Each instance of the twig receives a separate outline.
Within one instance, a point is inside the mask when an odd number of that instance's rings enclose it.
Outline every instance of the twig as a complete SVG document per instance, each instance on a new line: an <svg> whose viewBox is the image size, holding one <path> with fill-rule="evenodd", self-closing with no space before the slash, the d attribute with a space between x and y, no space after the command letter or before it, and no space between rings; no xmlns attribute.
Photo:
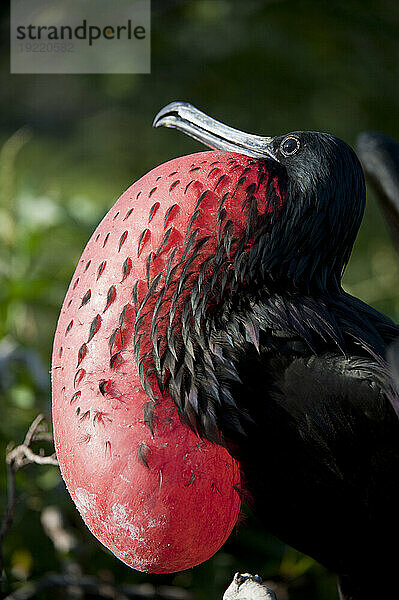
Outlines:
<svg viewBox="0 0 399 600"><path fill-rule="evenodd" d="M16 472L27 464L33 463L43 465L59 465L54 453L46 456L41 448L40 454L34 453L31 448L31 444L37 441L48 441L50 433L47 432L44 423L46 418L40 413L34 420L30 426L25 436L24 443L14 448L12 443L8 447L6 453L7 483L7 504L0 528L0 573L2 573L4 568L3 551L3 542L13 521L16 499L15 476Z"/></svg>
<svg viewBox="0 0 399 600"><path fill-rule="evenodd" d="M43 441L51 442L53 441L53 437L52 433L48 432L39 432L35 434L34 438L34 442Z"/></svg>
<svg viewBox="0 0 399 600"><path fill-rule="evenodd" d="M39 413L30 426L26 434L24 442L24 445L29 446L30 446L35 436L38 432L40 424L41 425L42 425L41 429L43 429L43 422L45 418L44 415L40 414Z"/></svg>
<svg viewBox="0 0 399 600"><path fill-rule="evenodd" d="M35 453L30 449L31 444L37 441L48 441L52 439L51 434L43 429L43 423L45 419L44 415L40 414L34 419L25 436L24 443L14 448L8 448L6 455L6 462L11 466L14 473L25 465L30 463L43 464L58 466L58 462L54 453L48 456L43 454L41 449L40 454Z"/></svg>
<svg viewBox="0 0 399 600"><path fill-rule="evenodd" d="M8 453L6 459L9 464L14 463L17 467L15 471L29 463L34 463L42 465L51 465L58 466L58 462L56 458L54 453L48 456L35 454L29 447L23 444L13 449L13 450Z"/></svg>

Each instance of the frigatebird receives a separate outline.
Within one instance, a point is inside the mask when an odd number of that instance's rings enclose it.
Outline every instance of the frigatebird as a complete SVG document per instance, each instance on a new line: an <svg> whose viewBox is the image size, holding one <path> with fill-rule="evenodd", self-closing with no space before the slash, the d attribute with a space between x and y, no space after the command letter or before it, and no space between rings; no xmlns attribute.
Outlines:
<svg viewBox="0 0 399 600"><path fill-rule="evenodd" d="M363 216L365 201L364 175L356 154L346 143L327 133L300 131L269 138L245 133L217 122L186 102L172 102L158 113L153 125L177 128L213 149L239 153L255 160L258 170L258 189L265 178L274 184L267 187L269 209L261 214L253 200L254 189L247 190L248 227L243 237L237 240L227 226L222 231L214 259L215 270L226 275L202 282L202 303L193 298L191 319L184 319L181 338L173 343L173 351L163 357L163 370L169 372L168 389L178 408L180 419L204 438L225 445L240 464L248 493L252 496L255 512L270 532L338 574L340 598L346 600L365 600L395 596L396 588L397 551L393 549L399 534L399 447L398 394L392 382L386 360L387 347L399 336L399 328L386 316L344 291L340 282ZM231 250L234 260L225 261Z"/></svg>

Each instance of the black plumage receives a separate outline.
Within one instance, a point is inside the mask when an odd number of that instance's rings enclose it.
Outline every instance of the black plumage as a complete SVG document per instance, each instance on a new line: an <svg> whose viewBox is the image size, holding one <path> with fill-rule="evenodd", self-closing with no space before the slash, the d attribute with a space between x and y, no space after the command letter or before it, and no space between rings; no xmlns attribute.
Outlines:
<svg viewBox="0 0 399 600"><path fill-rule="evenodd" d="M340 576L340 596L346 600L365 600L395 596L396 558L390 547L398 539L399 453L398 389L392 380L386 358L387 348L399 335L399 328L390 319L344 291L340 283L364 212L365 186L362 169L354 152L345 143L330 135L311 132L298 132L274 138L262 138L231 130L184 103L174 103L161 111L154 124L179 128L214 148L234 150L256 158L260 182L266 173L279 184L267 186L269 207L284 199L280 209L265 216L257 213L254 188L247 188L243 208L248 214L248 227L243 239L234 239L221 205L218 212L217 251L212 259L213 275L207 278L207 266L193 275L189 270L194 257L208 242L195 229L187 232L185 260L177 286L172 290L166 350L154 346L159 381L164 381L177 405L181 420L208 440L225 444L239 460L257 514L273 534L321 562ZM181 321L176 335L174 316L180 290L189 276L193 276L192 293L179 314ZM160 295L167 296L168 276ZM245 174L238 181L245 187ZM231 260L233 269L223 268Z"/></svg>

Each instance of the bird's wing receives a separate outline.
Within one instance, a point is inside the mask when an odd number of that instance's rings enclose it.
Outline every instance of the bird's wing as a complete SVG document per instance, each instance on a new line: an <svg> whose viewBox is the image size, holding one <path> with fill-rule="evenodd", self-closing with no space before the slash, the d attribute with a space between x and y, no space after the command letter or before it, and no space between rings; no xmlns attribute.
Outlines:
<svg viewBox="0 0 399 600"><path fill-rule="evenodd" d="M344 572L370 562L370 546L377 547L395 530L394 537L399 534L396 511L399 488L397 473L399 466L399 423L382 387L376 383L374 371L379 367L364 358L330 354L305 357L280 357L249 352L245 360L254 365L249 374L245 363L239 370L244 386L234 385L233 394L238 405L245 401L253 423L249 428L246 441L240 445L241 464L249 489L255 499L257 515L265 519L274 534L337 572ZM263 366L257 369L253 363L257 359Z"/></svg>

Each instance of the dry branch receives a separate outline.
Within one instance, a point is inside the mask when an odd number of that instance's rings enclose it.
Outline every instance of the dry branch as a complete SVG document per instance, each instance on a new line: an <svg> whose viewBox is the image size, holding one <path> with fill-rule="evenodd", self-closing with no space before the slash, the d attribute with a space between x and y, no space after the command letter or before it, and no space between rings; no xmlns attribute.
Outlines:
<svg viewBox="0 0 399 600"><path fill-rule="evenodd" d="M5 512L3 516L0 528L0 573L2 573L4 568L3 553L3 546L4 540L13 521L16 500L15 477L16 472L28 464L53 465L57 466L58 462L54 453L46 456L42 448L37 455L30 447L35 442L52 440L51 435L47 430L47 426L44 415L40 414L34 419L27 432L23 444L15 447L11 444L7 447L6 456L7 480L7 502Z"/></svg>

